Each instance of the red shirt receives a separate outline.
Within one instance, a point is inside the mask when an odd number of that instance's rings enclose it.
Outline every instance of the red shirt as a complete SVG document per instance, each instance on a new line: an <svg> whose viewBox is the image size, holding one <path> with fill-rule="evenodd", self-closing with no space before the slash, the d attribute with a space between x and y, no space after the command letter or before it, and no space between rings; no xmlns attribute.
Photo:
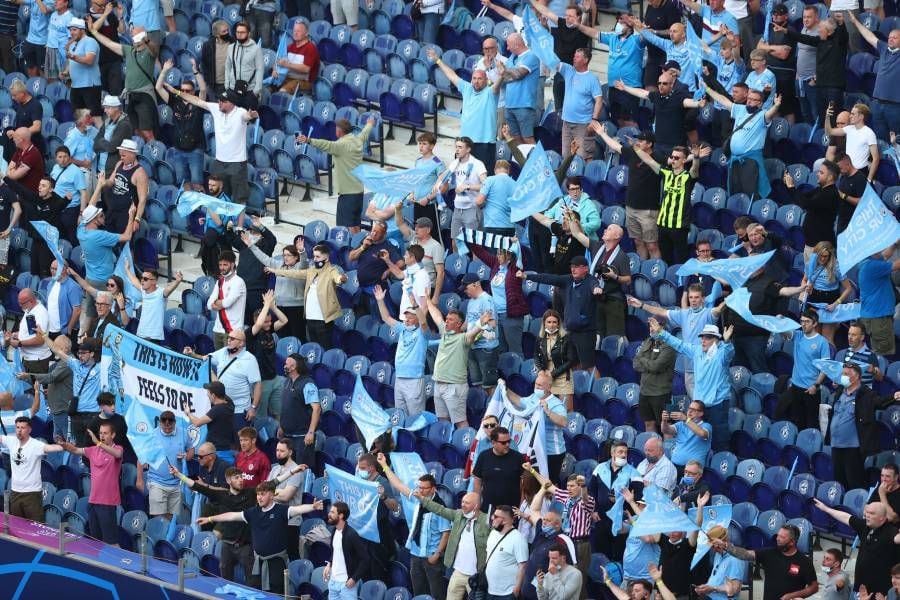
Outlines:
<svg viewBox="0 0 900 600"><path fill-rule="evenodd" d="M24 187L36 193L37 193L40 180L45 174L45 167L43 159L39 151L36 146L32 145L24 151L17 149L10 162L15 162L17 165L22 164L27 165L29 169L25 176L19 180Z"/></svg>
<svg viewBox="0 0 900 600"><path fill-rule="evenodd" d="M313 82L317 79L320 65L319 54L315 44L309 40L300 47L294 41L289 45L286 53L304 56L302 64L310 67L310 71L305 74L300 74L294 71L288 71L289 78L298 79Z"/></svg>
<svg viewBox="0 0 900 600"><path fill-rule="evenodd" d="M271 468L271 464L268 458L262 451L257 448L251 453L238 452L235 462L235 467L241 470L243 474L243 481L244 488L254 488L260 483L267 479Z"/></svg>

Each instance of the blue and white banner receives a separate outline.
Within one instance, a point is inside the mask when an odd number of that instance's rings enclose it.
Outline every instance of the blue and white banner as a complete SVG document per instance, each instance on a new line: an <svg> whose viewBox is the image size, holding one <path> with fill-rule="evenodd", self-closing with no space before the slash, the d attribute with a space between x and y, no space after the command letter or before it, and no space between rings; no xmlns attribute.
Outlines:
<svg viewBox="0 0 900 600"><path fill-rule="evenodd" d="M490 233L478 229L466 228L462 228L460 232L456 237L458 253L462 255L470 253L470 251L467 244L473 244L496 250L501 249L510 251L516 254L517 260L517 265L519 269L523 269L522 254L519 242L514 241L514 237Z"/></svg>
<svg viewBox="0 0 900 600"><path fill-rule="evenodd" d="M672 532L684 532L689 533L699 529L695 523L691 521L676 503L671 500L655 485L644 488L643 497L647 507L641 512L633 523L628 537L633 537Z"/></svg>
<svg viewBox="0 0 900 600"><path fill-rule="evenodd" d="M415 490L417 486L420 477L428 473L428 471L420 456L416 453L412 453L390 452L390 460L392 469L397 477L411 490ZM413 531L413 519L416 510L419 504L417 500L411 500L409 497L400 495L400 498L404 516L406 520L409 530Z"/></svg>
<svg viewBox="0 0 900 600"><path fill-rule="evenodd" d="M361 378L358 373L352 396L350 413L351 417L363 436L366 444L366 452L371 447L373 442L380 436L391 429L392 425L390 417L387 412L372 399L363 385Z"/></svg>
<svg viewBox="0 0 900 600"><path fill-rule="evenodd" d="M611 529L612 535L617 536L621 531L624 518L624 497L621 493L621 488L615 492L616 496L616 499L612 507L607 511L606 515L612 521Z"/></svg>
<svg viewBox="0 0 900 600"><path fill-rule="evenodd" d="M542 26L540 22L530 6L526 4L522 16L524 27L522 32L529 48L540 60L540 61L552 71L556 71L559 64L560 60L554 51L554 39L548 30Z"/></svg>
<svg viewBox="0 0 900 600"><path fill-rule="evenodd" d="M553 168L541 142L538 142L529 155L516 181L516 187L510 199L510 222L520 221L546 209L554 200L562 195L561 189L557 182Z"/></svg>
<svg viewBox="0 0 900 600"><path fill-rule="evenodd" d="M799 323L788 318L768 315L754 315L750 310L749 305L750 293L748 289L742 287L734 290L725 300L726 305L733 310L745 320L751 324L774 333L782 333L796 330L800 327Z"/></svg>
<svg viewBox="0 0 900 600"><path fill-rule="evenodd" d="M144 404L137 400L131 399L124 414L124 418L128 426L127 436L133 447L139 462L151 465L152 469L159 469L166 460L165 454L155 439L154 431L158 423L158 413L154 414Z"/></svg>
<svg viewBox="0 0 900 600"><path fill-rule="evenodd" d="M59 249L59 230L45 221L32 221L31 223L34 228L41 236L45 241L53 256L57 262L57 268L53 279L59 279L66 267L66 262Z"/></svg>
<svg viewBox="0 0 900 600"><path fill-rule="evenodd" d="M4 354L0 353L0 390L10 392L14 397L25 392L26 388L25 382L16 378L16 374L17 370L14 364L8 360Z"/></svg>
<svg viewBox="0 0 900 600"><path fill-rule="evenodd" d="M706 533L713 527L718 525L723 527L728 528L732 517L732 504L721 504L723 505L705 506L703 514L702 525L698 533L696 549L691 565L692 570L710 550L710 540ZM696 523L696 514L697 508L695 507L688 510L688 516L692 522Z"/></svg>
<svg viewBox="0 0 900 600"><path fill-rule="evenodd" d="M121 391L126 409L125 418L129 428L128 437L138 452L138 443L136 439L153 431L157 424L160 413L171 410L176 416L178 427L186 429L194 447L198 447L205 439L206 427L195 427L185 416L182 406L188 402L195 416L204 416L211 406L204 385L210 381L210 370L208 362L180 354L146 341L118 327L107 326L103 343L103 358L101 362L101 376L104 390Z"/></svg>
<svg viewBox="0 0 900 600"><path fill-rule="evenodd" d="M345 472L331 465L325 465L325 475L327 482L323 492L332 502L345 502L350 508L349 524L359 535L368 540L377 543L381 542L377 524L377 512L380 495L378 490L379 486L376 482L367 481Z"/></svg>
<svg viewBox="0 0 900 600"><path fill-rule="evenodd" d="M861 198L846 229L837 236L837 256L840 272L846 274L857 264L866 258L883 251L900 239L900 224L872 187L868 184Z"/></svg>
<svg viewBox="0 0 900 600"><path fill-rule="evenodd" d="M827 305L823 303L809 303L809 305L817 309L820 324L838 323L857 320L860 318L861 304L857 302L837 305L832 311L826 310Z"/></svg>
<svg viewBox="0 0 900 600"><path fill-rule="evenodd" d="M128 267L126 267L126 262L130 265L132 270L134 267L134 262L129 244L124 244L119 254L115 267L114 274L121 278L124 284L124 294L126 299L130 301L132 307L136 308L142 302L142 294L140 289L135 286L128 275Z"/></svg>
<svg viewBox="0 0 900 600"><path fill-rule="evenodd" d="M676 274L680 276L688 276L697 274L708 275L721 280L730 285L733 290L742 286L753 273L766 264L774 254L774 250L760 255L752 255L748 257L732 259L719 259L707 262L702 262L696 259L690 259L677 270Z"/></svg>
<svg viewBox="0 0 900 600"><path fill-rule="evenodd" d="M181 191L177 199L176 210L182 217L186 217L199 208L205 208L215 213L224 218L235 218L247 208L243 205L219 199L200 192L192 191Z"/></svg>
<svg viewBox="0 0 900 600"><path fill-rule="evenodd" d="M268 76L263 80L263 84L268 86L281 85L285 80L288 70L287 68L277 64L278 61L287 57L287 50L289 43L289 32L284 32L281 37L276 51L274 68L275 70L275 76Z"/></svg>
<svg viewBox="0 0 900 600"><path fill-rule="evenodd" d="M825 359L814 359L813 364L820 372L824 374L835 383L839 383L840 378L842 374L844 363L835 360Z"/></svg>
<svg viewBox="0 0 900 600"><path fill-rule="evenodd" d="M521 408L517 408L508 398L505 384L498 384L485 410L485 415L496 415L500 426L509 430L511 437L511 447L527 457L542 475L549 477L547 462L544 420L545 416L540 404L536 399L528 398L520 398ZM481 427L476 437L480 439L486 437Z"/></svg>
<svg viewBox="0 0 900 600"><path fill-rule="evenodd" d="M433 164L404 170L388 171L367 165L359 165L350 172L365 186L366 190L378 194L382 194L394 200L402 200L413 193L419 196L427 194L435 183L438 174L435 170Z"/></svg>

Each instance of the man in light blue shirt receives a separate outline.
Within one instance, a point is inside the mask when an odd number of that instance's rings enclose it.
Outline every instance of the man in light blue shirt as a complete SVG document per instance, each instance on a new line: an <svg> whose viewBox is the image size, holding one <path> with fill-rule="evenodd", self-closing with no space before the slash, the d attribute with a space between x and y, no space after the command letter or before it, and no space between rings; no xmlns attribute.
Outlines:
<svg viewBox="0 0 900 600"><path fill-rule="evenodd" d="M170 520L180 512L182 502L180 480L170 471L170 467L178 468L182 460L192 460L195 453L185 426L177 426L174 412L166 410L159 415L159 427L154 431L154 445L165 458L155 465L149 464L142 465L148 469L146 478L149 494L149 513L151 517L162 516Z"/></svg>
<svg viewBox="0 0 900 600"><path fill-rule="evenodd" d="M695 375L695 388L692 400L700 400L704 403L712 430L712 446L714 450L727 449L729 440L728 419L728 410L731 398L731 381L729 368L735 354L734 347L729 341L734 329L733 324L726 328L724 334L720 334L717 326L711 324L704 326L699 336L701 343L687 343L665 331L655 319L651 317L648 322L651 334L660 337L679 352L693 359Z"/></svg>
<svg viewBox="0 0 900 600"><path fill-rule="evenodd" d="M393 330L397 337L397 347L395 355L395 374L394 393L395 407L404 410L408 416L418 415L425 410L424 380L427 348L428 342L424 333L427 323L423 307L418 305L408 307L403 315L404 320L401 322L391 316L385 303L385 290L380 286L375 286L374 294L382 320Z"/></svg>
<svg viewBox="0 0 900 600"><path fill-rule="evenodd" d="M158 287L158 273L154 270L144 269L139 280L137 277L129 261L125 258L125 271L132 284L141 291L141 314L136 335L141 338L159 345L164 345L164 329L166 305L166 299L177 289L183 278L182 271L176 272L173 280L163 289Z"/></svg>
<svg viewBox="0 0 900 600"><path fill-rule="evenodd" d="M713 545L710 551L712 558L712 571L709 579L706 583L695 588L696 593L712 600L726 600L739 596L746 567L745 562L729 554L720 546ZM728 541L728 529L718 525L711 528L706 535L712 540L718 540L727 545Z"/></svg>
<svg viewBox="0 0 900 600"><path fill-rule="evenodd" d="M764 100L763 108L768 109L775 100L776 80L775 74L767 68L766 55L765 51L761 50L755 50L751 52L749 60L751 70L747 75L744 82L751 90L755 90L762 92Z"/></svg>
<svg viewBox="0 0 900 600"><path fill-rule="evenodd" d="M41 0L25 0L24 4L29 7L29 24L23 50L25 62L29 77L39 76L44 64L47 40L48 35L49 15L53 10L53 4L48 0L47 4Z"/></svg>
<svg viewBox="0 0 900 600"><path fill-rule="evenodd" d="M505 86L505 118L510 127L510 132L518 144L535 144L534 129L537 124L538 114L535 105L535 99L540 81L540 61L534 53L529 50L520 34L512 32L506 40L507 49L511 55L503 70L499 83Z"/></svg>
<svg viewBox="0 0 900 600"><path fill-rule="evenodd" d="M70 129L63 141L63 145L70 150L72 162L82 169L83 173L92 169L94 155L93 146L98 129L92 125L93 118L88 109L75 110L75 126Z"/></svg>
<svg viewBox="0 0 900 600"><path fill-rule="evenodd" d="M84 19L74 18L69 23L69 39L65 46L65 51L68 62L68 69L71 80L71 102L74 109L88 108L98 126L102 124L101 91L101 80L99 62L99 56L100 50L98 42L93 38L86 35L86 25Z"/></svg>
<svg viewBox="0 0 900 600"><path fill-rule="evenodd" d="M687 86L692 92L697 89L697 74L694 70L690 46L687 42L685 25L679 22L668 26L669 39L661 38L647 28L639 26L641 37L647 42L666 52L666 62L673 61L677 62L682 68L678 80Z"/></svg>
<svg viewBox="0 0 900 600"><path fill-rule="evenodd" d="M483 181L479 195L475 199L475 205L483 210L482 216L483 222L483 232L509 236L515 235L515 229L510 219L510 209L509 200L515 190L516 182L509 174L510 170L509 162L502 159L496 162L493 175Z"/></svg>
<svg viewBox="0 0 900 600"><path fill-rule="evenodd" d="M817 311L809 307L800 318L800 331L783 333L782 338L793 341L793 357L794 363L789 385L785 391L775 411L775 419L788 419L800 430L808 428L818 428L819 419L820 389L826 377L812 362L817 359L831 359L831 349L827 340L816 331L819 320Z"/></svg>
<svg viewBox="0 0 900 600"><path fill-rule="evenodd" d="M87 187L83 171L72 162L70 149L64 146L58 146L55 155L56 163L51 172L51 176L55 182L54 193L59 196L70 200L65 209L74 208L83 209L87 204Z"/></svg>
<svg viewBox="0 0 900 600"><path fill-rule="evenodd" d="M466 320L467 332L470 332L480 325L482 331L476 338L469 352L468 363L470 385L483 387L489 397L498 378L497 365L499 354L499 343L497 327L497 314L492 297L483 290L481 282L477 274L468 272L464 277L462 282L465 292L469 299L466 310ZM481 325L484 315L489 315L486 323Z"/></svg>
<svg viewBox="0 0 900 600"><path fill-rule="evenodd" d="M613 31L605 32L583 25L579 25L580 31L592 37L596 37L600 43L606 45L609 51L608 66L608 81L623 81L626 86L638 88L642 86L643 59L643 47L640 36L634 34L627 15L620 15ZM638 99L610 85L608 103L608 110L619 126L636 126L636 117L639 105Z"/></svg>
<svg viewBox="0 0 900 600"><path fill-rule="evenodd" d="M695 13L699 13L702 19L702 39L713 51L717 51L723 36L716 36L721 30L722 25L726 26L728 30L736 34L740 33L737 19L725 9L725 0L710 0L708 6L691 0L686 0L685 4Z"/></svg>
<svg viewBox="0 0 900 600"><path fill-rule="evenodd" d="M561 115L563 120L562 143L564 158L568 156L572 140L579 140L579 154L586 160L592 160L595 146L591 124L599 121L603 103L602 88L596 75L588 70L591 59L590 49L584 48L575 51L572 65L561 62L558 67L559 74L564 78L565 92Z"/></svg>
<svg viewBox="0 0 900 600"><path fill-rule="evenodd" d="M712 425L703 421L706 406L701 400L691 400L686 413L663 411L661 426L664 435L668 438L674 437L675 443L671 458L679 474L683 473L686 464L692 460L704 465L710 448L712 435Z"/></svg>
<svg viewBox="0 0 900 600"><path fill-rule="evenodd" d="M99 364L95 361L100 349L99 341L93 338L86 338L78 348L77 357L70 356L55 340L51 340L46 332L41 331L39 327L37 333L42 335L48 348L57 358L68 366L72 374L72 395L77 403L75 415L70 413L70 430L78 447L92 446L92 442L87 433L87 427L91 420L97 416L100 411L97 399L100 393L101 381L101 369Z"/></svg>
<svg viewBox="0 0 900 600"><path fill-rule="evenodd" d="M199 358L209 358L218 380L222 382L226 389L226 393L232 400L235 407L233 424L235 433L255 418L257 409L262 396L262 385L258 362L255 356L246 350L246 335L242 329L236 328L227 333L226 346L208 356L197 356L191 348L185 348L185 354Z"/></svg>

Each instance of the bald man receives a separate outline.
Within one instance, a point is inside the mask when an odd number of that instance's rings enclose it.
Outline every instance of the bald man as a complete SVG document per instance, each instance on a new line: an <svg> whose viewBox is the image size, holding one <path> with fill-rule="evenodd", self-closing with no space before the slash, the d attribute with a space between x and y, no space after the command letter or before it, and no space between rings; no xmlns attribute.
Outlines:
<svg viewBox="0 0 900 600"><path fill-rule="evenodd" d="M645 458L637 467L638 472L642 475L645 487L652 485L656 485L670 494L675 487L677 479L677 471L670 459L666 456L661 438L655 436L650 438L645 442L643 447Z"/></svg>
<svg viewBox="0 0 900 600"><path fill-rule="evenodd" d="M26 188L37 194L40 180L45 175L45 165L40 151L32 142L32 133L27 127L20 127L13 132L12 138L16 149L8 165L7 175L10 179L18 181Z"/></svg>
<svg viewBox="0 0 900 600"><path fill-rule="evenodd" d="M630 284L632 279L629 260L626 251L619 245L625 233L621 226L611 223L603 232L600 248L594 253L589 271L599 280L602 291L595 303L598 333L602 337L610 335L625 335L626 300L623 287Z"/></svg>
<svg viewBox="0 0 900 600"><path fill-rule="evenodd" d="M6 345L21 349L23 365L27 373L45 374L49 372L49 364L52 354L46 343L43 332L48 331L49 319L49 314L47 310L38 300L31 288L24 288L18 293L17 300L23 314L17 331L4 333Z"/></svg>
<svg viewBox="0 0 900 600"><path fill-rule="evenodd" d="M900 536L897 526L888 521L888 514L885 505L880 502L873 502L865 506L863 519L847 512L829 507L818 499L814 499L814 506L839 522L849 526L859 535L859 548L854 577L854 591L859 591L862 585L869 594L879 593L886 595L891 587L891 569L897 561L898 547Z"/></svg>
<svg viewBox="0 0 900 600"><path fill-rule="evenodd" d="M472 492L463 495L460 509L450 509L429 498L418 497L422 507L450 521L451 527L450 535L444 555L444 565L453 570L446 593L446 600L463 600L467 595L469 577L477 573L483 573L485 568L487 539L491 530L487 515L480 512L481 498L479 494Z"/></svg>
<svg viewBox="0 0 900 600"><path fill-rule="evenodd" d="M540 60L526 45L521 35L517 33L511 33L505 42L510 53L510 58L502 69L499 84L505 87L505 118L510 127L510 132L518 144L535 144L534 129L540 114L537 110L543 110L543 99L541 93Z"/></svg>

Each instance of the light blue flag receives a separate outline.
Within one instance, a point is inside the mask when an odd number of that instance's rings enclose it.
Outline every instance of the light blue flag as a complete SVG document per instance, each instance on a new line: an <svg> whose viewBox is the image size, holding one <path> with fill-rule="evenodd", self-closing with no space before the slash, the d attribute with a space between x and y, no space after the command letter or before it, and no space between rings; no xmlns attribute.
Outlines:
<svg viewBox="0 0 900 600"><path fill-rule="evenodd" d="M127 272L126 262L130 264L132 269L134 268L134 263L129 244L124 244L118 257L114 272L118 276L124 281L124 294L127 300L130 300L132 307L137 307L142 300L142 294L140 289L133 285L131 278L128 277Z"/></svg>
<svg viewBox="0 0 900 600"><path fill-rule="evenodd" d="M702 63L703 51L700 38L697 35L692 25L688 23L685 28L687 34L686 39L690 52L688 65L682 65L682 69L687 70L693 74L696 82L693 87L694 91L694 100L700 100L705 94L705 85L702 79Z"/></svg>
<svg viewBox="0 0 900 600"><path fill-rule="evenodd" d="M774 250L760 255L752 255L748 257L733 259L720 259L707 262L702 262L696 259L690 259L677 270L676 274L680 276L687 276L697 274L708 275L726 282L734 289L741 287L754 272L766 264L774 254Z"/></svg>
<svg viewBox="0 0 900 600"><path fill-rule="evenodd" d="M453 0L447 10L445 16L440 24L450 26L453 20L456 9L456 0Z"/></svg>
<svg viewBox="0 0 900 600"><path fill-rule="evenodd" d="M53 279L58 279L62 276L63 271L66 267L66 263L59 249L59 230L45 221L32 221L31 223L36 231L41 235L57 262L57 268Z"/></svg>
<svg viewBox="0 0 900 600"><path fill-rule="evenodd" d="M267 77L263 80L263 84L271 86L281 85L284 81L287 75L288 69L277 64L277 61L286 58L287 54L288 42L289 35L286 31L281 37L276 51L275 60L275 71L276 75Z"/></svg>
<svg viewBox="0 0 900 600"><path fill-rule="evenodd" d="M361 377L357 374L351 402L351 417L363 435L367 451L375 440L391 428L392 424L389 416L369 395L362 382Z"/></svg>
<svg viewBox="0 0 900 600"><path fill-rule="evenodd" d="M745 320L749 323L773 333L782 333L796 330L800 327L799 323L788 318L768 315L755 315L750 311L749 302L751 294L748 289L742 287L734 290L725 300L726 305L733 310Z"/></svg>
<svg viewBox="0 0 900 600"><path fill-rule="evenodd" d="M331 465L325 465L325 474L327 481L326 487L323 491L332 502L345 502L350 508L349 524L361 537L378 544L380 540L377 524L377 515L378 503L380 499L377 482L367 481L345 472Z"/></svg>
<svg viewBox="0 0 900 600"><path fill-rule="evenodd" d="M510 199L510 219L512 223L525 219L538 212L545 210L554 200L562 195L560 188L556 180L554 171L542 145L539 141L530 154L517 179L516 187Z"/></svg>
<svg viewBox="0 0 900 600"><path fill-rule="evenodd" d="M769 41L769 37L772 21L772 13L774 5L777 0L767 0L766 5L766 12L765 17L763 38L766 43L770 42Z"/></svg>
<svg viewBox="0 0 900 600"><path fill-rule="evenodd" d="M206 208L216 213L224 218L236 218L246 207L243 205L219 199L200 192L192 191L182 191L179 195L177 200L176 209L180 216L186 217L199 208Z"/></svg>
<svg viewBox="0 0 900 600"><path fill-rule="evenodd" d="M855 209L852 217L846 229L837 236L837 256L841 274L846 274L857 264L866 258L884 250L900 239L900 225L892 213L871 186L867 184L866 189Z"/></svg>
<svg viewBox="0 0 900 600"><path fill-rule="evenodd" d="M135 399L130 399L124 417L128 427L127 437L131 443L139 462L150 464L153 469L159 469L166 460L165 454L156 442L154 433L155 429L154 421L142 403Z"/></svg>
<svg viewBox="0 0 900 600"><path fill-rule="evenodd" d="M837 305L833 311L826 311L827 304L823 303L809 303L809 305L816 308L818 312L819 322L823 324L832 323L838 323L857 320L860 318L861 304L857 302Z"/></svg>
<svg viewBox="0 0 900 600"><path fill-rule="evenodd" d="M387 171L368 165L359 165L350 172L364 185L367 191L385 195L392 199L401 200L407 197L410 193L414 193L426 187L430 189L435 182L438 174L432 165L428 165L409 169L393 171Z"/></svg>
<svg viewBox="0 0 900 600"><path fill-rule="evenodd" d="M720 526L728 528L732 517L732 504L720 504L722 505L705 506L703 516L702 525L698 533L696 549L691 565L692 570L710 550L710 543L709 538L706 533L714 526ZM696 522L696 514L697 508L693 507L688 512L688 516L692 522Z"/></svg>
<svg viewBox="0 0 900 600"><path fill-rule="evenodd" d="M838 384L842 373L844 363L835 360L825 359L814 359L813 364L816 368L834 382Z"/></svg>
<svg viewBox="0 0 900 600"><path fill-rule="evenodd" d="M529 49L533 51L540 61L552 71L556 70L560 62L560 60L554 51L554 39L548 30L543 27L534 13L530 6L526 4L522 17L524 25L523 34L525 36Z"/></svg>
<svg viewBox="0 0 900 600"><path fill-rule="evenodd" d="M629 533L629 537L652 535L659 533L678 532L690 533L699 529L695 523L688 518L678 505L664 495L657 486L652 485L644 489L644 499L648 504L634 522Z"/></svg>
<svg viewBox="0 0 900 600"><path fill-rule="evenodd" d="M13 394L14 397L22 392L21 385L22 382L15 377L13 365L0 352L0 390L8 391Z"/></svg>
<svg viewBox="0 0 900 600"><path fill-rule="evenodd" d="M391 452L390 455L391 466L396 476L411 490L415 490L420 477L428 472L420 456L416 453L409 453ZM413 519L416 510L419 504L417 500L412 500L406 496L400 496L403 509L403 513L410 531L413 531Z"/></svg>
<svg viewBox="0 0 900 600"><path fill-rule="evenodd" d="M621 489L616 491L616 499L612 507L607 511L606 515L612 522L611 530L614 535L618 535L622 528L624 517L624 497L621 493Z"/></svg>

